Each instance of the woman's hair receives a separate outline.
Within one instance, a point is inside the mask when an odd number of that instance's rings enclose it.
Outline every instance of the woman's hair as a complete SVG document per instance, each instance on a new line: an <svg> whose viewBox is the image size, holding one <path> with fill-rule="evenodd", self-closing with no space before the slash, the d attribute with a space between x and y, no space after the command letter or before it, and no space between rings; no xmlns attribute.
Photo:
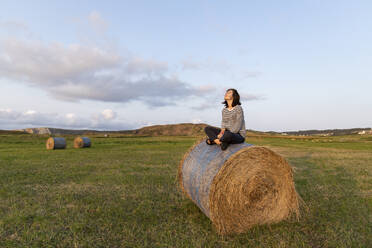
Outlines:
<svg viewBox="0 0 372 248"><path fill-rule="evenodd" d="M232 88L230 90L229 88L226 92L231 90L233 93L233 98L232 107L236 106L237 105L241 105L240 98L240 96L237 90ZM225 105L225 107L228 107L228 104L226 100L221 103Z"/></svg>

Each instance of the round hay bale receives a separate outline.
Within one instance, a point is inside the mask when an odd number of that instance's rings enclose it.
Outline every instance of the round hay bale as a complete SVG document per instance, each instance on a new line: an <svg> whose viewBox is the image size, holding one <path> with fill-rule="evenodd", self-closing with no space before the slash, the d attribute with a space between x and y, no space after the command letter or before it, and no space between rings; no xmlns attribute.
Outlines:
<svg viewBox="0 0 372 248"><path fill-rule="evenodd" d="M74 148L84 148L91 147L91 142L90 138L86 137L78 137L74 139Z"/></svg>
<svg viewBox="0 0 372 248"><path fill-rule="evenodd" d="M255 146L246 143L230 145L227 150L222 151L218 145L208 146L203 139L197 143L186 153L179 166L178 173L178 179L182 190L201 210L212 222L219 234L243 233L254 225L275 223L287 218L293 213L299 218L299 198L295 189L291 168L283 157L264 147Z"/></svg>
<svg viewBox="0 0 372 248"><path fill-rule="evenodd" d="M49 137L46 143L46 147L48 150L59 149L65 149L66 147L66 142L65 138L61 137Z"/></svg>

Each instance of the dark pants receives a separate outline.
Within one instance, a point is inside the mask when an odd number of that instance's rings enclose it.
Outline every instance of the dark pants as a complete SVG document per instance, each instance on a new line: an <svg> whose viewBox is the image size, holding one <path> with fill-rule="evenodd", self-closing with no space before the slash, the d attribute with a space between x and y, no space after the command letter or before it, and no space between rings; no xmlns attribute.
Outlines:
<svg viewBox="0 0 372 248"><path fill-rule="evenodd" d="M239 133L233 133L228 130L225 130L224 134L220 139L221 142L225 142L230 144L234 144L243 143L245 140L244 136L243 138ZM216 139L218 139L217 135L222 131L220 130L222 129L209 126L206 126L204 130L210 140L213 141Z"/></svg>

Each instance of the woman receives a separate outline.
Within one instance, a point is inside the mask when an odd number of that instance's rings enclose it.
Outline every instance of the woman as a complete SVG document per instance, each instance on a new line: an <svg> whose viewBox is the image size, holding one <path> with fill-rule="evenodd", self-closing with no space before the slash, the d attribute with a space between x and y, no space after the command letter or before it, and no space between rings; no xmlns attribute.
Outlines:
<svg viewBox="0 0 372 248"><path fill-rule="evenodd" d="M226 150L229 144L233 144L242 143L245 141L245 136L246 132L245 127L245 123L243 110L240 101L240 97L236 89L228 89L225 94L224 98L225 102L222 102L225 106L222 111L222 122L221 129L209 126L205 127L205 132L208 137L206 141L207 145L219 144L222 150Z"/></svg>

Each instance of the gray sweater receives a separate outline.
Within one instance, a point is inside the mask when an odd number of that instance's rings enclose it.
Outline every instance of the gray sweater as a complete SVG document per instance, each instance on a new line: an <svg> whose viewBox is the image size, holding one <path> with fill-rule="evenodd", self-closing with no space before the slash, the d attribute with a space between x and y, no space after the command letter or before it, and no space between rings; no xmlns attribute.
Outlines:
<svg viewBox="0 0 372 248"><path fill-rule="evenodd" d="M222 110L222 121L221 128L225 128L234 133L240 133L241 137L245 137L246 132L245 125L244 114L241 105L236 105L232 110L228 110L225 106Z"/></svg>

